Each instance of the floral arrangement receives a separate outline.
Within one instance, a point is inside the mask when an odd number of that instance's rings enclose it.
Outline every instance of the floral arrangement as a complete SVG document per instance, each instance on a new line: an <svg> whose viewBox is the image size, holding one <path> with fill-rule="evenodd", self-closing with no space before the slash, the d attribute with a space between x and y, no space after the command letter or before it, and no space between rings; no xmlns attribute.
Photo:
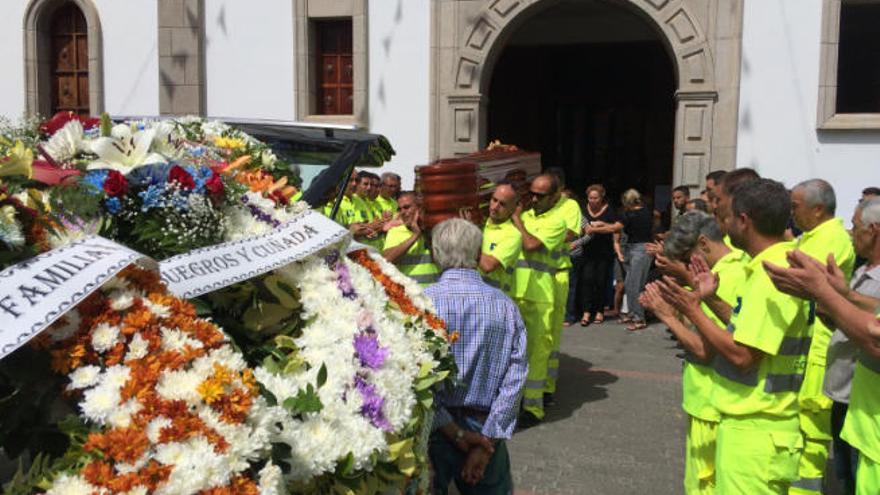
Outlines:
<svg viewBox="0 0 880 495"><path fill-rule="evenodd" d="M107 493L397 493L415 479L426 489L427 440L432 420L432 386L455 375L446 330L418 285L377 256L338 245L259 277L184 302L169 294L153 272L131 267L82 302L36 340L0 362L0 444L12 457L29 453L34 462L4 487L11 494L45 491L52 494ZM272 231L308 208L292 200L299 178L266 145L223 123L194 118L116 123L61 113L46 122L15 128L0 126L0 268L86 235L102 235L157 259Z"/></svg>

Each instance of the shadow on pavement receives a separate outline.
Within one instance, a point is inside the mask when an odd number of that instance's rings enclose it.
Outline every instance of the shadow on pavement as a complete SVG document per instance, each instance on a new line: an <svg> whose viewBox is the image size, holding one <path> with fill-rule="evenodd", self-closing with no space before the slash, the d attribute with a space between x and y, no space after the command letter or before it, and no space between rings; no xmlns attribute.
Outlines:
<svg viewBox="0 0 880 495"><path fill-rule="evenodd" d="M556 401L555 405L546 409L544 424L552 423L569 417L584 404L601 400L608 397L606 385L616 382L619 378L613 374L603 370L593 370L593 364L587 361L564 353L560 353L560 378L557 384Z"/></svg>

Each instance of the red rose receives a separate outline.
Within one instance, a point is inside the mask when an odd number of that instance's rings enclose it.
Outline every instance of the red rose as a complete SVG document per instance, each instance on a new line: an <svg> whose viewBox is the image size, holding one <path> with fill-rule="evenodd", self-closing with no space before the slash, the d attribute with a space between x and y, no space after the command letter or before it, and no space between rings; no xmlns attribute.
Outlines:
<svg viewBox="0 0 880 495"><path fill-rule="evenodd" d="M51 118L40 125L40 131L51 136L69 122L73 120L79 120L85 129L89 129L100 125L100 118L83 118L70 111L62 111L54 114Z"/></svg>
<svg viewBox="0 0 880 495"><path fill-rule="evenodd" d="M188 172L178 165L175 165L169 170L168 183L172 183L177 182L180 188L190 190L196 186L193 177Z"/></svg>
<svg viewBox="0 0 880 495"><path fill-rule="evenodd" d="M128 191L128 182L124 175L115 170L110 170L103 184L103 189L108 196L113 197L117 197L125 195Z"/></svg>
<svg viewBox="0 0 880 495"><path fill-rule="evenodd" d="M269 198L273 200L278 204L286 207L289 203L289 199L280 189L276 189L269 194Z"/></svg>
<svg viewBox="0 0 880 495"><path fill-rule="evenodd" d="M221 178L217 173L213 173L211 177L205 182L205 188L210 195L215 196L221 195L224 191L224 186L223 182Z"/></svg>

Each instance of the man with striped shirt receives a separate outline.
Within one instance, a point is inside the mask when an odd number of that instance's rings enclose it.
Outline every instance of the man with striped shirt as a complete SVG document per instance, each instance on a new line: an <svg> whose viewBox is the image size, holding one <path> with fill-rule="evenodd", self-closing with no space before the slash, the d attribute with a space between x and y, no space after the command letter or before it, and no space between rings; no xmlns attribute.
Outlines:
<svg viewBox="0 0 880 495"><path fill-rule="evenodd" d="M449 219L434 227L432 251L435 262L443 271L439 280L424 291L431 298L437 313L446 323L448 331L459 331L460 338L449 347L459 369L456 385L436 392L434 429L429 448L429 452L434 473L434 494L445 494L453 480L461 494L510 494L513 490L509 458L504 442L512 436L516 426L519 404L528 369L526 357L526 330L519 312L512 300L499 290L483 282L477 269L481 244L481 231L470 222L460 219Z"/></svg>

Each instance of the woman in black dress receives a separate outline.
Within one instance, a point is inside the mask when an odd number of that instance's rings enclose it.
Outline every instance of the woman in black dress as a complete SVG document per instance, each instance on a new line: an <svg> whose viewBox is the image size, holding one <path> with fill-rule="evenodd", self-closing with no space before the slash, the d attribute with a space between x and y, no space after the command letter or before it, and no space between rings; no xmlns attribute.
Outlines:
<svg viewBox="0 0 880 495"><path fill-rule="evenodd" d="M591 237L583 246L583 259L580 277L580 306L583 312L580 324L583 326L604 321L604 310L606 303L607 282L615 254L613 247L613 234L622 228L613 209L606 201L604 187L600 184L592 184L586 190L587 199L584 218L588 223L584 229L584 234Z"/></svg>

